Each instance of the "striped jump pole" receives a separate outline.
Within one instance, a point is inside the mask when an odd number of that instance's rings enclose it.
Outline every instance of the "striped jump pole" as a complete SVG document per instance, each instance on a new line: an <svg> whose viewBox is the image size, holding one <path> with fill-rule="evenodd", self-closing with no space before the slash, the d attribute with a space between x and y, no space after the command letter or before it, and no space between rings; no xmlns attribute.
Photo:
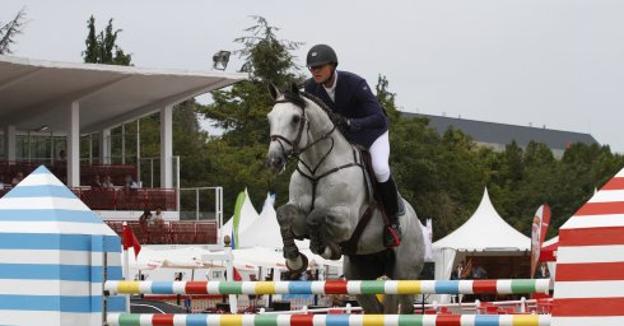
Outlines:
<svg viewBox="0 0 624 326"><path fill-rule="evenodd" d="M212 281L176 281L172 282L144 281L106 281L104 289L111 294L209 294L220 295L233 294L256 295L279 294L345 294L349 295L366 294L479 294L483 293L492 294L513 294L544 293L548 292L550 285L550 279L509 279L505 280L461 280L439 281L384 280L364 281L346 281L342 280L314 281L254 282L250 281L234 282Z"/></svg>
<svg viewBox="0 0 624 326"><path fill-rule="evenodd" d="M142 314L110 313L108 317L108 323L112 326L229 326L550 326L550 315L264 315L260 314L235 315L179 314Z"/></svg>

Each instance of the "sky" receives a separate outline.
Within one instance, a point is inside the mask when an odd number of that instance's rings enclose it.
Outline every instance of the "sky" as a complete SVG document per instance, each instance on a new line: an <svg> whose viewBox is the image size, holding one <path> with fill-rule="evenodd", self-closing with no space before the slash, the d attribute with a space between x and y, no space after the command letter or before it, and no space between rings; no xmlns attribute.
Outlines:
<svg viewBox="0 0 624 326"><path fill-rule="evenodd" d="M254 24L249 15L260 15L279 28L279 38L306 43L295 53L301 65L310 46L319 43L329 44L337 50L341 69L357 73L374 85L379 74L387 76L400 110L470 119L590 133L602 144L609 144L614 151L623 153L624 95L624 1L590 0L444 0L351 1L253 0L240 1L174 0L117 0L97 1L3 0L0 21L6 22L21 8L26 8L28 24L14 47L14 55L60 61L81 62L88 16L95 15L98 30L103 28L109 18L114 18L114 27L123 29L117 43L133 56L134 65L143 67L211 70L213 53L221 49L235 50L241 47L232 40L244 34L243 29ZM240 59L232 58L227 71L233 72L240 68Z"/></svg>

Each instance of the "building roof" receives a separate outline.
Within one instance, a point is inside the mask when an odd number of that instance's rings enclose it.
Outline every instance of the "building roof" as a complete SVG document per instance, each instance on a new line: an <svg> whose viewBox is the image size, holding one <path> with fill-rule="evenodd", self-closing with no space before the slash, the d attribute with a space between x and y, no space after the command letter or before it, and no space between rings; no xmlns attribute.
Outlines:
<svg viewBox="0 0 624 326"><path fill-rule="evenodd" d="M57 62L0 55L0 118L5 125L13 125L22 130L34 130L46 124L50 130L66 130L67 120L64 110L74 101L80 101L80 130L84 133L112 127L155 112L167 105L172 105L213 90L227 86L246 78L246 74L145 68L95 64Z"/></svg>
<svg viewBox="0 0 624 326"><path fill-rule="evenodd" d="M481 201L478 207L471 217L462 225L451 233L433 244L433 249L440 249L449 248L461 251L495 251L499 252L506 251L521 251L530 250L530 238L521 233L514 228L502 219L493 206L486 187Z"/></svg>
<svg viewBox="0 0 624 326"><path fill-rule="evenodd" d="M564 150L570 145L575 143L594 144L598 143L591 134L532 127L490 122L448 117L425 114L402 112L402 116L407 117L417 117L428 118L430 126L434 128L441 134L451 127L458 129L470 136L476 141L485 143L500 144L511 144L514 140L519 146L524 147L532 140L536 142L545 144L552 149L560 149Z"/></svg>

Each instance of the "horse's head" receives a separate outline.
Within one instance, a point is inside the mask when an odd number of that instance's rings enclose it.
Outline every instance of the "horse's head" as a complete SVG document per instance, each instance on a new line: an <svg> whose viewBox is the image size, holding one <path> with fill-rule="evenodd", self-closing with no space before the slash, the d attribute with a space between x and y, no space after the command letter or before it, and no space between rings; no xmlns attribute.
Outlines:
<svg viewBox="0 0 624 326"><path fill-rule="evenodd" d="M299 93L298 87L294 84L287 91L283 92L279 91L272 83L269 88L271 96L275 103L272 109L267 116L270 124L270 143L267 158L267 165L276 172L282 172L285 168L288 159L290 155L298 153L304 141L305 135L304 130L307 120L305 114L305 107L306 103Z"/></svg>

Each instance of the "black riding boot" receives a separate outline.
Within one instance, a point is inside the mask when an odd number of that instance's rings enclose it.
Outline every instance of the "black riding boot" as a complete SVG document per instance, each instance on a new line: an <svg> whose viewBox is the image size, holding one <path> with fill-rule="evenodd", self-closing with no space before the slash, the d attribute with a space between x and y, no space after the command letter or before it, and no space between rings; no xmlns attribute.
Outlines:
<svg viewBox="0 0 624 326"><path fill-rule="evenodd" d="M391 175L390 177L386 182L378 183L382 202L384 209L389 220L389 225L384 230L383 241L385 247L395 247L399 245L401 240L401 231L399 221L399 216L405 214L404 207L399 194L398 193L398 189Z"/></svg>

